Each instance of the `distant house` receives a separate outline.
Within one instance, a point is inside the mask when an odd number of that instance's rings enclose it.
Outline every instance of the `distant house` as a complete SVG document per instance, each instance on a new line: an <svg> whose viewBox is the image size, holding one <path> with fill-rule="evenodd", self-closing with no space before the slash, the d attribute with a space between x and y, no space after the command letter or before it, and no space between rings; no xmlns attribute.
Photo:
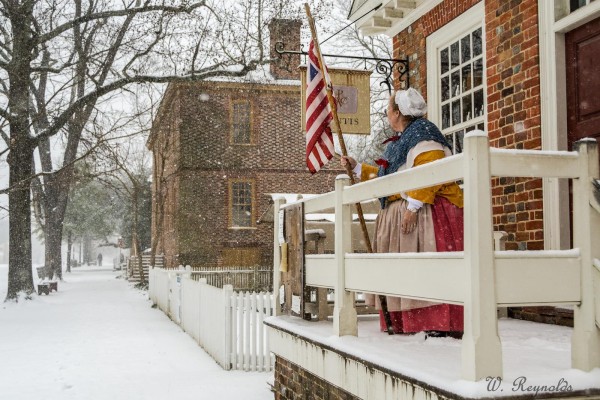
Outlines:
<svg viewBox="0 0 600 400"><path fill-rule="evenodd" d="M158 239L157 254L164 254L167 267L182 265L226 267L231 266L272 265L273 228L271 223L258 224L257 220L270 206L270 193L323 193L333 189L335 176L341 172L337 158L313 176L308 172L305 161L305 136L301 129L301 109L299 73L300 55L293 55L271 64L270 69L258 70L243 79L228 79L169 85L163 98L147 144L154 156L153 189L153 238ZM276 40L284 41L287 48L299 48L301 21L275 20L270 25L272 55Z"/></svg>

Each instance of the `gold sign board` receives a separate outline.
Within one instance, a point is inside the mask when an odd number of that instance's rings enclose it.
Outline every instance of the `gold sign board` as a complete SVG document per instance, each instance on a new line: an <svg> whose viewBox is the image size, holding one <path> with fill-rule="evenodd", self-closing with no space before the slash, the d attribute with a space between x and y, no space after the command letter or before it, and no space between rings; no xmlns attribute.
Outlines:
<svg viewBox="0 0 600 400"><path fill-rule="evenodd" d="M337 100L337 108L340 125L344 134L362 134L366 135L370 134L370 79L371 71L328 68L329 75L333 84L334 95ZM301 81L302 125L302 130L306 133L306 83L307 81L306 66L300 66ZM336 134L334 126L332 125L332 132Z"/></svg>

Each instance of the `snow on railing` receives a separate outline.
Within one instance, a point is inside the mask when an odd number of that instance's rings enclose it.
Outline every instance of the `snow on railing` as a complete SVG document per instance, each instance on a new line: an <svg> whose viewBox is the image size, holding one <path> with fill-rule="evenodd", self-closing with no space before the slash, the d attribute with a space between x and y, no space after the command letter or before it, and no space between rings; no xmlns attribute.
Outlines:
<svg viewBox="0 0 600 400"><path fill-rule="evenodd" d="M333 328L335 335L356 335L357 323L353 292L365 292L464 305L464 334L462 340L462 377L468 380L478 380L489 376L502 377L502 353L498 330L497 307L536 305L574 305L574 329L572 339L572 367L587 371L600 366L600 295L593 289L600 287L600 272L592 260L600 258L600 214L594 208L593 182L598 176L598 150L595 140L582 140L575 144L576 151L522 151L490 148L485 132L475 131L465 135L465 152L431 163L351 186L346 175L337 176L335 191L289 204L304 203L304 213L312 213L335 208L335 254L305 256L306 286L335 289ZM462 179L464 182L464 251L431 253L351 254L351 222L352 208L355 203ZM491 176L573 179L573 231L574 248L570 250L523 251L494 251L491 196ZM278 235L280 220L274 217L274 289L280 286L279 265L281 258ZM274 216L286 208L285 199L275 199ZM279 291L275 290L275 303L279 304Z"/></svg>
<svg viewBox="0 0 600 400"><path fill-rule="evenodd" d="M182 269L177 270L154 269L149 270L149 298L188 334L226 370L271 371L274 365L274 357L270 352L266 331L262 322L267 317L273 315L274 305L271 293L235 292L232 285L225 285L222 289L207 284L205 277L197 281L191 279L191 268Z"/></svg>

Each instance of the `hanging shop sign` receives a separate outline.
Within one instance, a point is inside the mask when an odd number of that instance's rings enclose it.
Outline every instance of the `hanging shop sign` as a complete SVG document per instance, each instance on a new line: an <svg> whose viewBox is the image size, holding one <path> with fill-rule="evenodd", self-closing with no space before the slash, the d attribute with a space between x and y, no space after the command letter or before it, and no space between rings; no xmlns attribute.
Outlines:
<svg viewBox="0 0 600 400"><path fill-rule="evenodd" d="M337 108L340 124L343 134L355 134L366 135L370 134L370 79L371 71L328 68L329 75L333 84L333 88L334 96L337 101ZM302 113L301 117L302 125L302 130L306 132L306 66L300 66L301 84ZM331 129L335 132L333 125Z"/></svg>

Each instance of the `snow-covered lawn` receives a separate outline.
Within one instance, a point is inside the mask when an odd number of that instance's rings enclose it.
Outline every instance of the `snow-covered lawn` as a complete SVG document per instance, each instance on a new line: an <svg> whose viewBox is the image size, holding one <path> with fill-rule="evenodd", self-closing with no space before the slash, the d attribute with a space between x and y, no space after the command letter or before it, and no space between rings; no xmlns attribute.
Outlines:
<svg viewBox="0 0 600 400"><path fill-rule="evenodd" d="M40 398L49 400L78 399L94 400L107 399L111 400L222 399L266 400L274 398L266 382L273 373L224 371L185 333L158 309L152 309L146 293L132 288L125 280L116 278L121 272L112 272L112 265L102 269L82 267L74 269L51 295L34 296L33 300L14 303L3 303L7 286L7 267L0 264L0 399L22 400Z"/></svg>

